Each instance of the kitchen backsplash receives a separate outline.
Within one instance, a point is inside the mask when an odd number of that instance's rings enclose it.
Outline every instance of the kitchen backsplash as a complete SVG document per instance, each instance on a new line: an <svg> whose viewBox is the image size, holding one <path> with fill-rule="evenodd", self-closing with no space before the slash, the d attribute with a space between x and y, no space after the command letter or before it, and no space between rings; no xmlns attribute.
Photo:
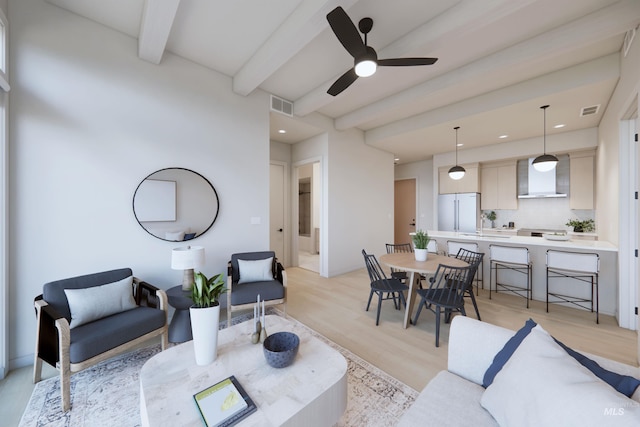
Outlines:
<svg viewBox="0 0 640 427"><path fill-rule="evenodd" d="M572 210L569 206L569 198L548 198L544 199L519 199L518 210L495 210L497 218L495 222L496 227L507 226L509 222L514 222L516 228L551 229L564 230L569 228L564 224L570 219L578 219L582 220L591 219L595 219L595 210ZM484 226L488 227L490 222L486 220Z"/></svg>

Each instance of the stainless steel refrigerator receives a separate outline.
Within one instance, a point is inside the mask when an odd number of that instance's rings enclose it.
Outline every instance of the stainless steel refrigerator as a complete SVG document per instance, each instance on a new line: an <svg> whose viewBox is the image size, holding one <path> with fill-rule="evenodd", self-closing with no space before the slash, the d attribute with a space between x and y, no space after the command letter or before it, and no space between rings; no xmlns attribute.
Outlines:
<svg viewBox="0 0 640 427"><path fill-rule="evenodd" d="M438 231L450 231L474 233L480 228L480 193L459 193L457 194L445 194L439 195L438 206Z"/></svg>

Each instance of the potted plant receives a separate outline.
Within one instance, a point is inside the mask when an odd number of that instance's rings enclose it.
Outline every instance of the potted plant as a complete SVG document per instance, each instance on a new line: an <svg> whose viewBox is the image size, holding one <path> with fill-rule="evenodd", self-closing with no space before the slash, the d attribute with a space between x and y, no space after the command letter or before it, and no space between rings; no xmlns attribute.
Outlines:
<svg viewBox="0 0 640 427"><path fill-rule="evenodd" d="M422 230L417 230L415 234L411 236L414 245L415 257L416 261L426 261L428 253L427 248L430 238L427 232Z"/></svg>
<svg viewBox="0 0 640 427"><path fill-rule="evenodd" d="M213 362L217 356L217 339L218 335L220 307L219 300L220 296L227 291L224 285L222 274L218 274L208 279L203 273L199 272L194 274L194 283L191 290L191 297L194 303L190 308L191 325L193 337L195 358L198 365L207 365Z"/></svg>
<svg viewBox="0 0 640 427"><path fill-rule="evenodd" d="M565 225L569 227L573 227L573 232L591 232L595 230L595 223L593 219L583 220L576 220L570 219Z"/></svg>
<svg viewBox="0 0 640 427"><path fill-rule="evenodd" d="M491 228L495 228L495 222L494 222L497 218L496 212L492 210L486 216L486 217L490 222L491 220Z"/></svg>

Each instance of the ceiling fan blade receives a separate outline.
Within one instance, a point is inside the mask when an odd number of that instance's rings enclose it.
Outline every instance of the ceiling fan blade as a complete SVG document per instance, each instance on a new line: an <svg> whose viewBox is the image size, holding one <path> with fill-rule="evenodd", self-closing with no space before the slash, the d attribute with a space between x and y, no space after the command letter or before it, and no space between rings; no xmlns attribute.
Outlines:
<svg viewBox="0 0 640 427"><path fill-rule="evenodd" d="M439 58L395 58L393 59L379 59L377 62L379 66L410 66L427 65L431 65L435 63Z"/></svg>
<svg viewBox="0 0 640 427"><path fill-rule="evenodd" d="M331 87L327 91L327 93L333 96L337 95L349 87L359 76L355 73L355 68L352 68L346 72L333 83Z"/></svg>
<svg viewBox="0 0 640 427"><path fill-rule="evenodd" d="M339 6L327 14L327 19L333 31L346 50L355 58L366 53L366 47L356 27L342 7Z"/></svg>

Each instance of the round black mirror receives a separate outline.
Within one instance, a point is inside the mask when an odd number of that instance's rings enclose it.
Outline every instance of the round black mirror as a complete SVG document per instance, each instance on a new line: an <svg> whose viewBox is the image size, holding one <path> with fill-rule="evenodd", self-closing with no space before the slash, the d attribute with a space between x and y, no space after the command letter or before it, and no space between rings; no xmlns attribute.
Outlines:
<svg viewBox="0 0 640 427"><path fill-rule="evenodd" d="M188 169L180 168L165 168L152 173L142 180L136 189L133 198L133 209L135 217L142 228L153 236L166 241L188 241L200 236L210 229L217 218L219 211L219 200L216 190L208 180L198 173Z"/></svg>

